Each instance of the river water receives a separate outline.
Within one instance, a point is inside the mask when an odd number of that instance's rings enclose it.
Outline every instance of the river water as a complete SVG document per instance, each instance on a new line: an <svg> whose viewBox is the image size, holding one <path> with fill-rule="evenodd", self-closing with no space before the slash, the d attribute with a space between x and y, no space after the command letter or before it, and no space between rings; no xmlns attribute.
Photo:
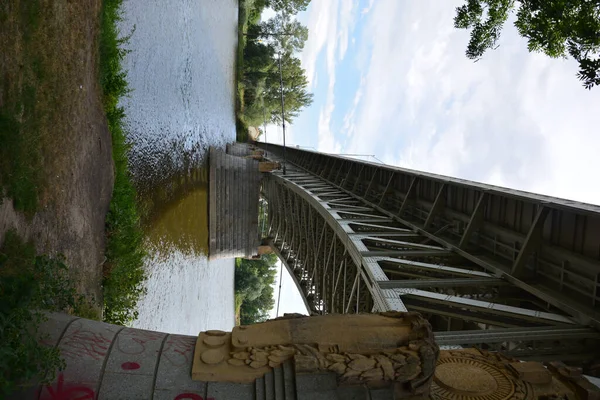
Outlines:
<svg viewBox="0 0 600 400"><path fill-rule="evenodd" d="M124 63L132 93L122 103L126 113L126 125L131 143L130 166L142 203L144 227L148 252L145 264L149 277L146 283L147 294L138 305L139 316L133 327L176 333L196 335L200 330L213 329L230 330L234 324L234 299L233 288L234 260L207 261L208 228L206 155L209 146L222 146L235 140L235 57L237 42L237 0L125 0L123 4L123 20L120 26L122 36L131 34Z"/></svg>

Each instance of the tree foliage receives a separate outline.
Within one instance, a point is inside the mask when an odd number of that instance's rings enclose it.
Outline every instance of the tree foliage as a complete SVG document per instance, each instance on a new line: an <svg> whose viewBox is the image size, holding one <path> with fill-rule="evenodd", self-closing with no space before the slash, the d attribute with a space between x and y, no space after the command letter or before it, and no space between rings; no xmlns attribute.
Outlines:
<svg viewBox="0 0 600 400"><path fill-rule="evenodd" d="M235 292L242 297L241 313L241 323L245 325L264 321L268 318L269 312L273 307L275 303L273 285L275 283L276 271L275 264L278 258L273 254L260 256L262 257L256 260L240 259L236 260L235 279Z"/></svg>
<svg viewBox="0 0 600 400"><path fill-rule="evenodd" d="M277 12L282 12L289 15L297 14L298 12L306 10L311 0L269 0L266 5L271 8Z"/></svg>
<svg viewBox="0 0 600 400"><path fill-rule="evenodd" d="M308 36L308 29L291 16L298 11L305 9L309 2L308 0L272 0L265 4L275 9L278 13L275 17L263 22L249 22L246 32L246 43L243 53L243 74L241 80L243 91L243 105L242 109L245 122L249 125L260 126L263 122L281 124L281 98L282 90L280 84L283 83L284 113L286 122L291 123L304 107L309 106L312 102L312 94L308 92L308 82L305 71L301 65L300 59L295 55L303 49ZM281 74L279 67L281 60Z"/></svg>
<svg viewBox="0 0 600 400"><path fill-rule="evenodd" d="M514 24L520 35L527 39L529 51L543 53L554 58L565 58L569 55L579 63L578 77L586 88L590 89L594 86L600 84L600 2L593 0L524 0L517 2L513 0L466 0L465 4L457 8L454 23L456 28L471 29L471 36L466 52L467 57L478 60L488 49L496 47L502 27L512 12L516 12L516 20Z"/></svg>
<svg viewBox="0 0 600 400"><path fill-rule="evenodd" d="M259 30L258 34L266 40L274 48L276 53L287 53L292 54L302 50L308 37L308 28L304 26L298 21L294 19L288 14L277 14L276 16L262 23L258 26Z"/></svg>

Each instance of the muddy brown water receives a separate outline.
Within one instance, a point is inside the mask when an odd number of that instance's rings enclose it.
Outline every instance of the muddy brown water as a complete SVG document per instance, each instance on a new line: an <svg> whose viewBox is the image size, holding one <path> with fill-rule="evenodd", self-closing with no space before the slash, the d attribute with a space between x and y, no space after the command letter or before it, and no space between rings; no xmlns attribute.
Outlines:
<svg viewBox="0 0 600 400"><path fill-rule="evenodd" d="M206 157L209 146L221 147L235 140L235 55L237 43L237 0L172 0L125 0L123 18L120 28L123 35L133 32L127 47L132 51L126 56L125 63L132 92L123 102L127 117L126 124L132 145L130 156L132 173L145 210L145 242L149 253L144 265L150 277L146 283L147 293L139 304L139 316L133 327L185 334L195 334L208 328L230 330L234 324L234 297L233 288L234 260L207 261L208 230Z"/></svg>

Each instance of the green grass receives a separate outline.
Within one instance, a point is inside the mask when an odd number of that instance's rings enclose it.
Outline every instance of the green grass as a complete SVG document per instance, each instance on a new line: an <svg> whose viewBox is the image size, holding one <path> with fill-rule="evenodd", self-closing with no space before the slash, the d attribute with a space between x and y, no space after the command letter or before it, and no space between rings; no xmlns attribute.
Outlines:
<svg viewBox="0 0 600 400"><path fill-rule="evenodd" d="M43 80L45 76L43 65L35 55L32 39L38 29L39 21L39 0L21 2L19 10L12 11L12 15L18 18L22 36L21 48L23 59L18 73L22 76L22 85L17 85L10 81L16 76L15 70L8 72L10 63L7 63L2 90L4 104L0 110L0 202L4 195L11 198L16 209L24 212L30 216L36 211L38 204L38 199L42 184L41 167L41 148L40 121L43 116L38 104L38 98L37 87L43 84ZM9 18L11 11L3 9L2 12L4 21Z"/></svg>
<svg viewBox="0 0 600 400"><path fill-rule="evenodd" d="M244 89L242 84L241 84L244 72L244 59L243 55L246 42L245 32L248 24L248 10L252 3L252 0L239 0L238 23L238 44L236 56L236 140L239 142L246 142L248 137L248 126L244 118Z"/></svg>
<svg viewBox="0 0 600 400"><path fill-rule="evenodd" d="M39 134L30 118L35 111L35 104L17 106L17 110L21 109L24 121L22 122L17 119L18 112L0 112L0 161L0 187L4 189L4 194L13 199L13 203L16 209L31 214L36 211L38 202L38 188L40 184L39 167L40 153Z"/></svg>
<svg viewBox="0 0 600 400"><path fill-rule="evenodd" d="M243 81L245 70L244 55L247 39L245 35L250 25L255 25L260 22L261 14L266 5L265 0L239 0L238 21L238 44L236 56L236 140L240 142L244 142L248 141L248 127L256 123L256 118L248 114L249 110L246 97L249 93L257 93L257 87L249 88L246 92ZM262 121L262 107L259 119Z"/></svg>
<svg viewBox="0 0 600 400"><path fill-rule="evenodd" d="M143 235L136 200L136 194L128 168L128 146L123 125L124 111L118 104L119 99L129 93L125 72L122 67L122 61L128 51L123 48L129 37L119 38L117 23L120 19L120 7L123 0L105 0L103 4L101 27L100 50L100 79L103 92L103 102L112 138L113 156L115 167L115 180L112 199L106 220L107 246L103 285L104 289L104 321L125 325L137 317L137 301L144 292L143 283L145 276L142 262L145 254L143 247Z"/></svg>
<svg viewBox="0 0 600 400"><path fill-rule="evenodd" d="M77 294L62 257L51 258L46 256L37 256L32 242L26 243L21 240L14 230L6 232L4 241L0 248L0 398L4 398L11 392L35 378L46 382L53 381L56 369L65 367L58 349L43 346L38 343L38 337L34 334L44 318L43 310L67 312L78 315L87 315L91 307L84 297Z"/></svg>

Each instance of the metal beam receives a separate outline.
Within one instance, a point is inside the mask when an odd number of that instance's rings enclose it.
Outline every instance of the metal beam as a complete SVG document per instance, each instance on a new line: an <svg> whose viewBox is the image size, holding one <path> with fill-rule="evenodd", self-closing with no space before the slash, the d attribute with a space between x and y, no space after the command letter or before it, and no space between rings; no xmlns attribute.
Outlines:
<svg viewBox="0 0 600 400"><path fill-rule="evenodd" d="M480 196L478 201L474 209L470 219L466 228L462 235L458 248L464 249L469 242L473 233L479 229L483 220L485 208L486 203L488 198L488 194L484 191Z"/></svg>
<svg viewBox="0 0 600 400"><path fill-rule="evenodd" d="M364 251L360 252L361 256L366 257L430 257L438 257L451 255L454 254L450 251L444 250L410 250L408 251Z"/></svg>
<svg viewBox="0 0 600 400"><path fill-rule="evenodd" d="M600 333L592 328L582 327L567 327L546 326L542 327L510 328L499 329L479 330L456 331L434 332L435 341L440 345L466 345L488 343L496 343L526 341L549 340L564 340L591 339L600 340Z"/></svg>
<svg viewBox="0 0 600 400"><path fill-rule="evenodd" d="M415 175L411 180L410 185L408 190L406 193L402 203L398 211L398 215L401 215L402 213L405 209L408 203L409 198L413 195L414 191L416 191L416 188L418 184L418 179Z"/></svg>
<svg viewBox="0 0 600 400"><path fill-rule="evenodd" d="M398 270L406 267L411 268L437 272L454 276L465 276L488 277L492 277L492 275L486 272L478 271L465 268L459 268L430 263L420 262L409 260L392 258L390 257L383 257L378 260L382 261L394 263L398 265Z"/></svg>
<svg viewBox="0 0 600 400"><path fill-rule="evenodd" d="M394 289L400 296L413 297L426 302L449 305L450 306L482 311L492 314L503 315L509 317L518 318L535 322L546 321L546 323L567 324L574 324L573 320L565 316L547 312L533 310L496 303L468 298L437 293L409 288L411 289Z"/></svg>
<svg viewBox="0 0 600 400"><path fill-rule="evenodd" d="M395 173L391 173L388 181L384 191L381 196L380 200L378 204L381 205L383 202L390 186L396 174Z"/></svg>
<svg viewBox="0 0 600 400"><path fill-rule="evenodd" d="M436 216L444 206L446 201L446 196L447 186L444 182L440 188L437 194L434 202L430 210L426 220L424 224L424 229L429 228Z"/></svg>
<svg viewBox="0 0 600 400"><path fill-rule="evenodd" d="M450 288L457 287L480 286L495 286L506 285L509 283L504 280L496 278L448 278L446 279L423 279L401 280L378 281L379 284L382 289L409 288Z"/></svg>
<svg viewBox="0 0 600 400"><path fill-rule="evenodd" d="M550 210L548 207L540 206L533 222L517 258L513 264L511 274L514 276L523 276L523 270L530 256L541 244L543 227Z"/></svg>

